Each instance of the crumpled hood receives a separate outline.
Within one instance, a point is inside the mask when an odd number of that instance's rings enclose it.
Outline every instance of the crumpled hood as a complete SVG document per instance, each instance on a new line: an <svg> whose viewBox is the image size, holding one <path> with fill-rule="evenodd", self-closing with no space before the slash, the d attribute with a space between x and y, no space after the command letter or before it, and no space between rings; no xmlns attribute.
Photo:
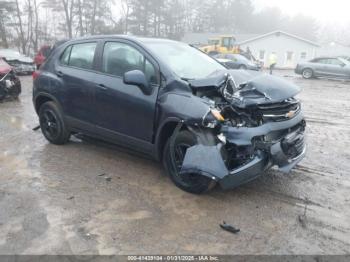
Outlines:
<svg viewBox="0 0 350 262"><path fill-rule="evenodd" d="M299 87L292 83L283 79L283 78L259 72L254 71L242 70L229 70L229 72L233 77L235 81L237 86L241 86L240 90L238 90L235 94L233 103L238 106L246 106L260 104L278 103L295 96L302 90Z"/></svg>
<svg viewBox="0 0 350 262"><path fill-rule="evenodd" d="M206 78L202 79L190 80L189 82L193 92L202 91L219 90L227 80L227 75L230 74L233 78L237 89L235 90L233 95L232 104L242 108L255 105L277 103L282 102L297 95L300 91L300 88L294 84L279 77L256 71L248 70L221 70L223 71L218 71Z"/></svg>

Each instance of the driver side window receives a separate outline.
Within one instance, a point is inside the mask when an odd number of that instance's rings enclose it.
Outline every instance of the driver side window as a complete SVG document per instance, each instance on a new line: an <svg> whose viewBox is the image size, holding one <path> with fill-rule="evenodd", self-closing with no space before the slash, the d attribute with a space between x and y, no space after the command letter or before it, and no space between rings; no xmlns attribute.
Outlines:
<svg viewBox="0 0 350 262"><path fill-rule="evenodd" d="M103 56L102 71L107 74L114 75L119 77L123 77L126 72L134 70L138 70L143 71L150 84L157 84L158 80L156 70L152 64L145 58L145 56L136 49L128 44L115 42L107 42L104 47Z"/></svg>

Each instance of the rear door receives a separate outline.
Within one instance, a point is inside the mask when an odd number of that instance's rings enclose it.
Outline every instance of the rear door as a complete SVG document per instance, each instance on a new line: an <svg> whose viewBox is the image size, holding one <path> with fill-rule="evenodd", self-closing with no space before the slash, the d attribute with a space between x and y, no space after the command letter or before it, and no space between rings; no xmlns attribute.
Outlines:
<svg viewBox="0 0 350 262"><path fill-rule="evenodd" d="M312 65L313 70L316 76L320 76L327 75L328 68L328 59L326 58L319 58L321 59L313 60Z"/></svg>
<svg viewBox="0 0 350 262"><path fill-rule="evenodd" d="M99 69L101 73L95 81L96 124L101 132L110 137L118 140L124 144L137 145L147 144L152 142L154 131L154 121L160 78L159 68L155 60L151 57L140 47L130 42L123 40L118 41L106 41L100 49L99 54ZM140 70L144 72L153 90L152 95L145 95L138 86L124 84L123 79L124 74L132 70Z"/></svg>
<svg viewBox="0 0 350 262"><path fill-rule="evenodd" d="M97 46L97 42L88 42L84 43L79 43L68 46L65 50L56 66L56 70L55 74L62 84L62 88L57 90L62 93L62 105L68 120L72 126L88 130L93 129L93 101L94 81L97 74L94 70L95 64L95 51Z"/></svg>

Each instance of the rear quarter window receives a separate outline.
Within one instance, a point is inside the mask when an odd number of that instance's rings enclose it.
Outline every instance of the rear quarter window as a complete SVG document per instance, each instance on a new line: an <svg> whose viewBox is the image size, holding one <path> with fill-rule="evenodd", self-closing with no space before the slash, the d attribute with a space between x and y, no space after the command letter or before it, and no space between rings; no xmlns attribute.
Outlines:
<svg viewBox="0 0 350 262"><path fill-rule="evenodd" d="M93 69L93 67L95 52L97 44L96 42L92 42L94 43L89 43L75 44L68 47L66 49L62 55L60 59L61 64L68 66L75 67L83 69Z"/></svg>

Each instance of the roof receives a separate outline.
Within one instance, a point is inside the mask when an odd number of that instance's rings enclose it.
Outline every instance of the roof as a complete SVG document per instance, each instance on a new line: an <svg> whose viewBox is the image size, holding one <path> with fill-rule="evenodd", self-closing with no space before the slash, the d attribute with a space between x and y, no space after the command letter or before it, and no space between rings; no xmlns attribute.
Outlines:
<svg viewBox="0 0 350 262"><path fill-rule="evenodd" d="M69 40L65 40L61 41L63 43L62 44L79 42L82 41L96 40L103 39L122 39L129 40L140 43L159 42L177 42L175 41L170 39L162 38L146 37L142 36L126 35L121 35L112 34L108 35L98 35L86 36L75 38L73 38Z"/></svg>
<svg viewBox="0 0 350 262"><path fill-rule="evenodd" d="M311 45L313 45L317 47L319 47L321 46L317 43L295 35L283 31L277 30L269 33L257 36L240 42L237 44L244 44L258 40L264 38L274 35L281 34L288 36L307 43Z"/></svg>

